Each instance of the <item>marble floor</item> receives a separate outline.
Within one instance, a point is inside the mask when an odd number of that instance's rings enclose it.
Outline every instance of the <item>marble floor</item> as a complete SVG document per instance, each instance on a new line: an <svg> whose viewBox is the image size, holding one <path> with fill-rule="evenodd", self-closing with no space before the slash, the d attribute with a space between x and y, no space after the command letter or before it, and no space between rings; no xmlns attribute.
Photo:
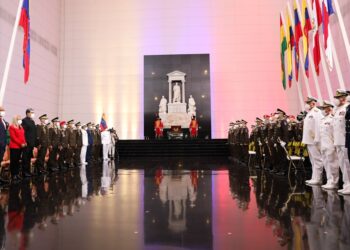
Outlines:
<svg viewBox="0 0 350 250"><path fill-rule="evenodd" d="M0 189L0 239L1 249L60 249L64 250L77 249L153 249L157 250L178 249L267 249L350 249L350 196L341 197L334 192L324 192L318 187L306 187L303 183L303 177L298 175L289 179L273 177L262 171L251 170L246 167L236 166L224 159L205 159L149 159L100 164L86 167L53 176L43 177L24 181L19 184Z"/></svg>

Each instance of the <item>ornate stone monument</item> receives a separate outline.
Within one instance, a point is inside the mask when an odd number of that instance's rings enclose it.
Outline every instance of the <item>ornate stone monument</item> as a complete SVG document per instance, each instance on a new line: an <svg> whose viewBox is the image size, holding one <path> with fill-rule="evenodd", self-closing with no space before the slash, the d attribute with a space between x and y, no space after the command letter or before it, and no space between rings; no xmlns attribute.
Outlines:
<svg viewBox="0 0 350 250"><path fill-rule="evenodd" d="M165 128L171 128L171 126L180 126L183 128L188 128L191 120L191 117L196 114L196 110L194 98L190 94L189 102L189 106L187 110L186 96L185 93L186 73L175 71L167 74L168 78L169 92L168 103L163 95L159 105L159 115L163 122ZM165 109L167 105L167 110Z"/></svg>

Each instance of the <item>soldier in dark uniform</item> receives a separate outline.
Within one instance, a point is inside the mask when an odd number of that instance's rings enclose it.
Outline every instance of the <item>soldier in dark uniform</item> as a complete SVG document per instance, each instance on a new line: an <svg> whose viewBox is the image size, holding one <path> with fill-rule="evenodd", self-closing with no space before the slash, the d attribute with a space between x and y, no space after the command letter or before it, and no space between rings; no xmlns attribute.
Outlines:
<svg viewBox="0 0 350 250"><path fill-rule="evenodd" d="M81 164L80 159L81 151L83 144L82 138L81 123L79 122L75 124L76 128L76 148L74 154L74 162L75 166L79 166Z"/></svg>
<svg viewBox="0 0 350 250"><path fill-rule="evenodd" d="M4 120L5 112L4 108L2 107L0 107L0 165L2 161L3 160L6 149L7 143L7 133L9 126L9 124ZM5 183L7 183L6 179L5 181L0 175L0 184Z"/></svg>
<svg viewBox="0 0 350 250"><path fill-rule="evenodd" d="M248 162L249 154L249 130L247 126L247 122L244 120L241 121L242 126L240 132L240 144L241 148L242 156L241 158L242 162L246 163Z"/></svg>
<svg viewBox="0 0 350 250"><path fill-rule="evenodd" d="M65 170L67 166L66 165L66 158L68 146L68 139L66 129L66 123L65 121L61 121L60 124L60 134L59 153L59 159L58 161L59 167L61 170Z"/></svg>
<svg viewBox="0 0 350 250"><path fill-rule="evenodd" d="M31 164L31 160L33 156L33 150L36 145L37 135L37 129L34 120L33 120L35 115L33 109L27 109L26 112L26 116L22 121L22 127L24 128L25 132L25 137L27 145L27 146L24 150L22 156L22 163L23 173L24 177L29 177L31 176L30 169Z"/></svg>
<svg viewBox="0 0 350 250"><path fill-rule="evenodd" d="M58 169L58 165L57 158L59 150L60 138L59 118L57 117L51 120L53 125L49 130L49 138L50 144L49 151L50 149L49 156L48 167L50 172L56 172Z"/></svg>
<svg viewBox="0 0 350 250"><path fill-rule="evenodd" d="M234 131L233 138L234 136L234 158L237 160L239 160L241 155L242 155L241 153L240 138L241 122L242 121L236 121L236 127Z"/></svg>
<svg viewBox="0 0 350 250"><path fill-rule="evenodd" d="M67 148L66 161L67 166L70 168L74 167L73 161L74 159L74 153L76 149L76 141L77 135L76 137L76 132L74 129L74 120L70 120L69 122L68 120L68 126L66 130L66 132L68 144Z"/></svg>
<svg viewBox="0 0 350 250"><path fill-rule="evenodd" d="M277 162L277 154L276 147L275 147L277 142L276 141L276 137L275 139L274 133L276 125L276 120L274 116L271 116L270 122L268 127L267 136L267 145L270 156L270 161L269 168L270 172L275 173L276 171L275 167L274 167Z"/></svg>
<svg viewBox="0 0 350 250"><path fill-rule="evenodd" d="M45 159L47 152L49 144L49 134L48 130L46 126L48 122L48 118L46 114L43 115L39 117L40 123L37 127L37 148L38 150L36 164L36 172L37 170L39 174L42 174L47 173L45 169Z"/></svg>
<svg viewBox="0 0 350 250"><path fill-rule="evenodd" d="M261 119L257 117L256 120L256 125L254 133L254 141L256 156L256 168L261 168L262 164L263 154L262 146L261 131L262 121Z"/></svg>
<svg viewBox="0 0 350 250"><path fill-rule="evenodd" d="M287 174L288 161L287 159L286 148L289 142L288 123L286 118L286 114L283 110L279 109L278 108L276 113L275 113L278 117L277 116L277 121L274 132L274 136L276 139L276 149L278 153L277 157L277 161L276 165L277 175L283 176Z"/></svg>
<svg viewBox="0 0 350 250"><path fill-rule="evenodd" d="M95 145L94 154L94 158L96 162L99 162L101 158L102 147L101 134L98 123L95 127L94 140Z"/></svg>

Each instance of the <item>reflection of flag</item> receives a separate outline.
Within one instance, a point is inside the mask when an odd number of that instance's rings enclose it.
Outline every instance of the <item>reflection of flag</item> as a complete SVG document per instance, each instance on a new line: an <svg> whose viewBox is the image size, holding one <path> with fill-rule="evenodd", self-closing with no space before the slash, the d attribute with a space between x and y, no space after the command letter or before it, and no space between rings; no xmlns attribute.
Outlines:
<svg viewBox="0 0 350 250"><path fill-rule="evenodd" d="M333 68L333 59L331 47L332 46L329 34L329 18L334 12L332 5L332 0L323 0L322 4L323 24L324 47L325 49L326 60L328 64L330 70L334 69Z"/></svg>
<svg viewBox="0 0 350 250"><path fill-rule="evenodd" d="M309 77L309 33L312 29L311 21L310 18L309 14L306 0L302 0L302 11L303 31L303 43L305 62L305 66L304 64L306 76Z"/></svg>
<svg viewBox="0 0 350 250"><path fill-rule="evenodd" d="M313 26L314 32L313 38L314 44L313 53L315 68L317 74L318 76L320 72L319 67L321 59L320 47L319 34L319 27L322 23L322 14L320 5L319 0L313 0L314 23L314 28Z"/></svg>
<svg viewBox="0 0 350 250"><path fill-rule="evenodd" d="M293 47L295 46L295 42L294 35L290 19L290 17L287 10L287 43L288 47L287 52L287 65L288 79L289 87L291 87L293 77L292 62L292 55Z"/></svg>
<svg viewBox="0 0 350 250"><path fill-rule="evenodd" d="M29 5L29 0L24 0L23 2L21 15L20 19L19 24L23 29L24 34L23 45L23 65L25 73L24 74L24 82L27 83L29 78L30 58L30 26Z"/></svg>
<svg viewBox="0 0 350 250"><path fill-rule="evenodd" d="M280 17L280 33L281 51L281 70L282 78L283 88L286 89L286 85L285 68L285 53L287 49L287 40L285 35L284 26L281 15Z"/></svg>
<svg viewBox="0 0 350 250"><path fill-rule="evenodd" d="M106 121L105 114L103 114L100 122L100 130L103 131L107 129L108 127Z"/></svg>
<svg viewBox="0 0 350 250"><path fill-rule="evenodd" d="M296 77L296 81L298 81L299 75L299 55L300 57L299 50L299 46L300 40L303 36L302 27L301 29L301 24L299 16L298 9L296 4L296 0L294 2L294 12L295 30L295 63Z"/></svg>

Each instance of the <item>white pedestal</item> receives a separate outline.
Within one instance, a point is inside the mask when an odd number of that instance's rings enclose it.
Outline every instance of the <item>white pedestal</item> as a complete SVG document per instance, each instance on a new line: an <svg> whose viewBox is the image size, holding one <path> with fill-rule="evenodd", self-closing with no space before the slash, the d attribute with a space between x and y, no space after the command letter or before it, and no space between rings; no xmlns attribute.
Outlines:
<svg viewBox="0 0 350 250"><path fill-rule="evenodd" d="M185 103L168 103L168 113L187 113L186 106L187 108L187 104Z"/></svg>

